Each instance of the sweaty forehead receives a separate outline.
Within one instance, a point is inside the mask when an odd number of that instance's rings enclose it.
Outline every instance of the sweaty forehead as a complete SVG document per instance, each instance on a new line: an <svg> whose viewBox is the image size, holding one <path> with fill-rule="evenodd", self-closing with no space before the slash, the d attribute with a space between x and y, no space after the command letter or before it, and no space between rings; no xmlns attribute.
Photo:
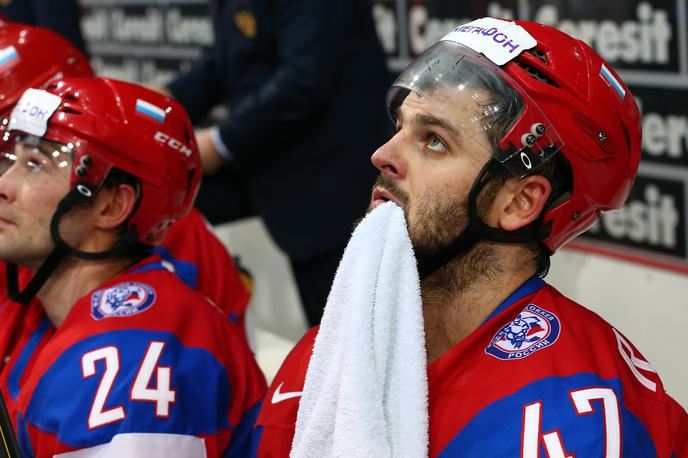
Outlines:
<svg viewBox="0 0 688 458"><path fill-rule="evenodd" d="M475 92L471 94L437 90L429 94L421 94L413 91L408 94L397 111L397 116L401 121L425 126L432 125L439 127L460 138L479 136L483 136L482 127L484 122L485 108L489 102L486 94Z"/></svg>

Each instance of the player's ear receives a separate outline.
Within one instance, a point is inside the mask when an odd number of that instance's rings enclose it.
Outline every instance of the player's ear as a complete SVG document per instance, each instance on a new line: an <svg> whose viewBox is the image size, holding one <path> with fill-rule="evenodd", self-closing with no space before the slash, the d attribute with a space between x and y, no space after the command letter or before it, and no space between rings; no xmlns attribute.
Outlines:
<svg viewBox="0 0 688 458"><path fill-rule="evenodd" d="M101 229L116 229L126 222L135 209L136 205L137 193L133 186L128 184L119 184L113 187L101 189L97 196L93 205L95 226Z"/></svg>
<svg viewBox="0 0 688 458"><path fill-rule="evenodd" d="M500 190L497 196L493 207L496 212L497 224L501 229L508 231L516 230L534 221L540 214L551 193L551 185L545 177L538 175L533 175L521 179L513 178L508 180Z"/></svg>

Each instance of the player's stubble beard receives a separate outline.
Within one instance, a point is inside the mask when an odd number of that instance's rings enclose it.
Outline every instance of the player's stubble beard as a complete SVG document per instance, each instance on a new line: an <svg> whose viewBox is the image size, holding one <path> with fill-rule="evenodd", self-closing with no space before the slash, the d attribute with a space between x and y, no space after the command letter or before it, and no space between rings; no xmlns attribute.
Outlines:
<svg viewBox="0 0 688 458"><path fill-rule="evenodd" d="M444 200L434 196L418 205L414 221L410 222L408 211L410 197L389 177L380 173L373 187L381 186L393 195L402 205L416 259L420 260L433 256L446 247L468 227L468 204L467 193L450 200ZM499 254L491 242L479 242L465 253L461 253L435 272L421 279L421 293L424 306L448 304L459 294L478 283L483 283L494 277L499 272L500 262ZM485 189L478 200L478 213L482 218L496 196L496 190ZM372 211L372 205L366 212Z"/></svg>

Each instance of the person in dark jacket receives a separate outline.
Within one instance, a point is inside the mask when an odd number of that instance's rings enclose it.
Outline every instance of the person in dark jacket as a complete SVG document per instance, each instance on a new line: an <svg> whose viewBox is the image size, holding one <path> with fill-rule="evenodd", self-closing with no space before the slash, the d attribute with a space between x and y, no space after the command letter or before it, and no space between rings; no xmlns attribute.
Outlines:
<svg viewBox="0 0 688 458"><path fill-rule="evenodd" d="M83 53L87 54L85 44L80 26L80 7L77 0L0 0L0 20L18 22L47 28L61 35L72 43Z"/></svg>
<svg viewBox="0 0 688 458"><path fill-rule="evenodd" d="M289 257L309 322L313 325L319 322L333 276L355 220L366 207L375 172L368 159L369 155L388 138L391 125L385 115L385 91L390 81L383 51L376 34L369 0L211 0L210 6L216 40L187 73L179 75L166 89L187 109L194 122L202 120L213 106L223 102L229 115L217 125L196 131L205 173L210 175L201 190L198 205L212 223L220 223L257 214L261 216L276 243Z"/></svg>

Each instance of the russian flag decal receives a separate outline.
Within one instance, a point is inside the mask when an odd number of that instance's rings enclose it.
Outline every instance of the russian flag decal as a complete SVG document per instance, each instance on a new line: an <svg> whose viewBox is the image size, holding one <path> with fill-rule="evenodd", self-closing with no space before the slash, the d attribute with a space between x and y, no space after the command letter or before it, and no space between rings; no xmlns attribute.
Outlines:
<svg viewBox="0 0 688 458"><path fill-rule="evenodd" d="M0 69L8 68L19 60L19 56L14 46L8 46L8 47L0 49Z"/></svg>
<svg viewBox="0 0 688 458"><path fill-rule="evenodd" d="M606 81L609 86L613 88L622 101L624 100L626 92L621 84L613 75L607 68L605 65L602 65L600 72L600 76Z"/></svg>
<svg viewBox="0 0 688 458"><path fill-rule="evenodd" d="M166 114L164 110L152 104L141 99L136 99L136 112L148 118L150 118L160 123L164 122Z"/></svg>

